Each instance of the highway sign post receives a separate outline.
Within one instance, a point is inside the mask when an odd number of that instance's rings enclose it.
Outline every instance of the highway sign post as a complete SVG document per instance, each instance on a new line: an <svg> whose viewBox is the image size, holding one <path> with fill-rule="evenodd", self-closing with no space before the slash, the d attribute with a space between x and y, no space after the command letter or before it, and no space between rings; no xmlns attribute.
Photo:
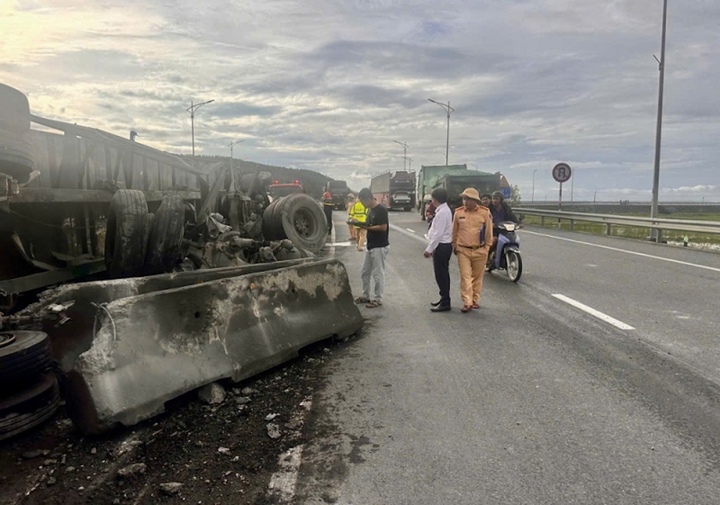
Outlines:
<svg viewBox="0 0 720 505"><path fill-rule="evenodd" d="M559 210L561 210L562 202L562 187L563 183L568 181L571 177L572 173L572 169L568 164L564 163L558 163L553 167L552 171L552 175L554 179L559 183Z"/></svg>

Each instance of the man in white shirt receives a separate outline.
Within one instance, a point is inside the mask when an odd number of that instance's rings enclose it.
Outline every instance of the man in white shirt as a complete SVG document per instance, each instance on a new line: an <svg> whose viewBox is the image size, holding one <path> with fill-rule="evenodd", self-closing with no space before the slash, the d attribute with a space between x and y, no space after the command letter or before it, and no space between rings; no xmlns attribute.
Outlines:
<svg viewBox="0 0 720 505"><path fill-rule="evenodd" d="M426 258L432 257L436 282L439 288L440 300L432 303L431 312L442 312L451 311L449 263L453 252L452 243L452 212L447 204L448 196L447 190L438 187L431 194L433 205L437 208L428 235L429 244L423 253Z"/></svg>

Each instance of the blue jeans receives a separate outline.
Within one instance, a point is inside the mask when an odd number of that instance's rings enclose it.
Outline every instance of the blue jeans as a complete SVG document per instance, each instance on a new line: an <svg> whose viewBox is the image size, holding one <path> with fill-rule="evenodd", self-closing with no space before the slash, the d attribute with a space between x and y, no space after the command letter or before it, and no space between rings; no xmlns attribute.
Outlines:
<svg viewBox="0 0 720 505"><path fill-rule="evenodd" d="M389 250L389 246L376 248L366 250L361 276L363 291L363 297L378 301L382 301L384 291L385 279L385 263ZM370 292L371 278L374 283L374 296L370 298Z"/></svg>

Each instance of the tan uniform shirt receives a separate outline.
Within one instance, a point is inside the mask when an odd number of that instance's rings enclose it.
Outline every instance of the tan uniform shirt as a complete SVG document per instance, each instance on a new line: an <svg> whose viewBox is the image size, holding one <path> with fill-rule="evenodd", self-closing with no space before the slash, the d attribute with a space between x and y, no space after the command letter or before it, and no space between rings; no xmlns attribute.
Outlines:
<svg viewBox="0 0 720 505"><path fill-rule="evenodd" d="M452 239L453 248L462 247L475 249L485 245L489 246L492 242L493 230L491 215L488 209L479 205L472 211L468 210L464 205L456 209L453 220ZM484 236L481 242L480 232L484 225Z"/></svg>

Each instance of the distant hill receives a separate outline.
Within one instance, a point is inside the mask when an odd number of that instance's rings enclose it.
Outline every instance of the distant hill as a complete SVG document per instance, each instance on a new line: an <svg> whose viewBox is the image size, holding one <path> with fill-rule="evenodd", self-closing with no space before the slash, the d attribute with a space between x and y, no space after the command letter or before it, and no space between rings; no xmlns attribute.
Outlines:
<svg viewBox="0 0 720 505"><path fill-rule="evenodd" d="M307 194L317 199L322 198L327 181L335 180L312 170L281 167L268 165L235 158L233 161L235 167L239 169L242 173L253 173L257 171L265 171L271 173L273 178L282 182L291 182L298 179L303 185ZM229 162L229 157L215 156L195 156L194 158L199 169L203 171L203 167L209 167L216 164ZM194 157L190 155L181 155L190 162Z"/></svg>

